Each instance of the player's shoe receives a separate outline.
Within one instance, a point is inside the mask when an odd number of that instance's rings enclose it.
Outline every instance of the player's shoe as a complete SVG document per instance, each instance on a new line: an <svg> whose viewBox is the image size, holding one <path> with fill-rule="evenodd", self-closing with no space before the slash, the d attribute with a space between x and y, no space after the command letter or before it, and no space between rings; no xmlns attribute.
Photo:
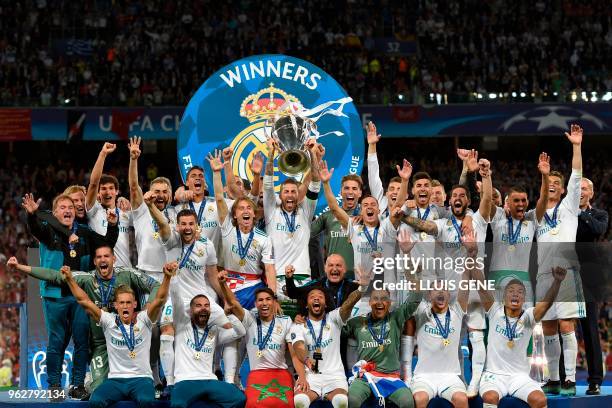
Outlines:
<svg viewBox="0 0 612 408"><path fill-rule="evenodd" d="M558 395L560 393L561 387L560 381L556 381L548 380L542 387L543 392L546 394Z"/></svg>
<svg viewBox="0 0 612 408"><path fill-rule="evenodd" d="M600 395L601 393L601 386L598 384L589 384L589 387L587 391L586 390L586 395Z"/></svg>
<svg viewBox="0 0 612 408"><path fill-rule="evenodd" d="M81 401L90 399L89 398L89 393L86 389L84 385L81 385L77 386L71 386L70 390L69 391L69 397L76 400L81 400Z"/></svg>
<svg viewBox="0 0 612 408"><path fill-rule="evenodd" d="M565 396L575 396L576 394L576 383L569 380L565 380L561 386L560 395Z"/></svg>

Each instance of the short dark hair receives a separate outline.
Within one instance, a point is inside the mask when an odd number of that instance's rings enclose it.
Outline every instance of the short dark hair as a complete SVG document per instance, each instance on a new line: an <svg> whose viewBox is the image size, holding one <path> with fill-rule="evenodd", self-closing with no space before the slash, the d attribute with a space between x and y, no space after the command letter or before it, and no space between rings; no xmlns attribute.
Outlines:
<svg viewBox="0 0 612 408"><path fill-rule="evenodd" d="M527 193L526 189L522 186L519 185L515 185L511 187L510 188L508 192L508 196L512 194L513 193L523 193L527 194Z"/></svg>
<svg viewBox="0 0 612 408"><path fill-rule="evenodd" d="M297 179L291 178L286 178L281 184L281 190L283 186L287 184L295 184L298 189L301 183L296 180Z"/></svg>
<svg viewBox="0 0 612 408"><path fill-rule="evenodd" d="M257 289L256 289L254 293L255 300L257 298L258 294L263 293L265 293L269 295L274 299L276 299L276 296L273 290L267 287L261 287Z"/></svg>
<svg viewBox="0 0 612 408"><path fill-rule="evenodd" d="M345 182L350 181L354 181L358 183L360 189L363 190L363 182L362 178L358 175L354 174L350 174L342 177L341 181L341 185L344 185Z"/></svg>
<svg viewBox="0 0 612 408"><path fill-rule="evenodd" d="M452 196L452 192L456 189L459 188L463 189L466 193L467 198L471 201L471 195L469 190L467 186L463 184L454 184L450 191Z"/></svg>
<svg viewBox="0 0 612 408"><path fill-rule="evenodd" d="M195 170L199 170L203 173L205 173L204 169L200 166L196 166L198 165L191 167L186 174L186 179L188 178L191 172Z"/></svg>
<svg viewBox="0 0 612 408"><path fill-rule="evenodd" d="M420 171L422 172L418 172L413 175L412 180L413 184L418 180L425 179L429 180L431 183L432 179L431 176L426 172Z"/></svg>
<svg viewBox="0 0 612 408"><path fill-rule="evenodd" d="M114 250L113 246L110 245L106 243L103 243L98 246L95 247L94 254L96 253L98 249L102 248L106 248L110 249L111 253L114 254Z"/></svg>
<svg viewBox="0 0 612 408"><path fill-rule="evenodd" d="M524 283L520 280L515 278L513 279L511 279L506 285L504 289L504 294L505 296L508 287L512 285L520 285L526 292L526 287Z"/></svg>
<svg viewBox="0 0 612 408"><path fill-rule="evenodd" d="M197 223L197 215L195 211L189 208L185 209L182 209L177 215L176 221L179 223L181 217L184 217L193 216ZM200 204L203 205L204 205L204 203Z"/></svg>
<svg viewBox="0 0 612 408"><path fill-rule="evenodd" d="M99 181L98 190L102 185L107 184L113 184L116 190L119 190L119 184L118 180L115 176L107 174L102 174Z"/></svg>
<svg viewBox="0 0 612 408"><path fill-rule="evenodd" d="M564 176L561 172L557 171L550 171L549 176L549 177L552 176L557 177L561 180L560 181L562 187L565 186L565 180Z"/></svg>
<svg viewBox="0 0 612 408"><path fill-rule="evenodd" d="M198 294L191 299L190 303L190 307L192 307L195 301L200 298L203 298L209 301L210 303L210 300L206 295L202 294Z"/></svg>
<svg viewBox="0 0 612 408"><path fill-rule="evenodd" d="M402 183L402 178L398 176L395 176L390 179L388 184L386 185L388 186L392 183Z"/></svg>

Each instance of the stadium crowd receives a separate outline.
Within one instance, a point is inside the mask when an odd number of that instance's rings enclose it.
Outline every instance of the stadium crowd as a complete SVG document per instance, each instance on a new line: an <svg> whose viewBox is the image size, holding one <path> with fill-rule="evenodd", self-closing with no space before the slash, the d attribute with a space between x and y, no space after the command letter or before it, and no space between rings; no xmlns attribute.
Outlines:
<svg viewBox="0 0 612 408"><path fill-rule="evenodd" d="M422 0L417 2L348 0L344 2L304 1L289 3L274 0L261 7L257 1L237 0L219 3L210 0L171 2L158 0L69 2L54 0L28 0L5 3L0 11L0 104L6 106L56 106L68 104L107 106L175 105L184 106L195 91L214 71L239 58L261 53L281 53L303 58L321 67L334 77L358 103L422 103L430 92L450 94L448 101L474 101L475 94L524 92L530 100L541 100L544 94L564 101L571 92L604 92L612 90L612 77L609 60L612 44L609 3L604 0L522 1L516 2L467 0L461 1ZM416 52L394 53L405 42L411 44ZM342 19L338 19L338 7L342 9Z"/></svg>

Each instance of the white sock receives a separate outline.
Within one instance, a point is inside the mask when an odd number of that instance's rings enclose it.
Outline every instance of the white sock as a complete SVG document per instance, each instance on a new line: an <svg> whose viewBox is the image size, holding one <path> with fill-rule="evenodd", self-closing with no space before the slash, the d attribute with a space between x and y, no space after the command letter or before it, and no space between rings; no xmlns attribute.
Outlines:
<svg viewBox="0 0 612 408"><path fill-rule="evenodd" d="M401 373L406 384L409 384L412 378L412 362L414 351L414 336L405 335L401 335L401 346L400 350L401 362Z"/></svg>
<svg viewBox="0 0 612 408"><path fill-rule="evenodd" d="M545 353L549 372L549 376L551 381L560 381L559 370L559 363L561 351L558 334L550 336L545 336Z"/></svg>
<svg viewBox="0 0 612 408"><path fill-rule="evenodd" d="M575 382L576 367L576 363L578 348L577 340L574 331L570 332L561 334L563 341L563 348L564 364L566 379L570 381Z"/></svg>
<svg viewBox="0 0 612 408"><path fill-rule="evenodd" d="M472 375L471 379L470 384L473 388L478 389L484 366L486 358L486 351L484 343L484 333L481 331L473 331L469 333L469 339L472 346Z"/></svg>
<svg viewBox="0 0 612 408"><path fill-rule="evenodd" d="M235 375L237 370L238 360L238 354L239 341L234 341L225 345L223 352L224 381L228 383L233 384Z"/></svg>
<svg viewBox="0 0 612 408"><path fill-rule="evenodd" d="M483 408L497 408L497 405L496 404L484 403L483 404Z"/></svg>
<svg viewBox="0 0 612 408"><path fill-rule="evenodd" d="M174 340L174 336L170 335L162 334L160 337L160 360L165 377L166 377L167 385L174 385L174 349L173 344Z"/></svg>
<svg viewBox="0 0 612 408"><path fill-rule="evenodd" d="M331 403L333 407L334 408L347 408L348 406L348 400L347 395L341 394L337 394L332 398Z"/></svg>
<svg viewBox="0 0 612 408"><path fill-rule="evenodd" d="M298 394L294 395L294 402L295 408L308 408L310 405L310 398L305 394Z"/></svg>

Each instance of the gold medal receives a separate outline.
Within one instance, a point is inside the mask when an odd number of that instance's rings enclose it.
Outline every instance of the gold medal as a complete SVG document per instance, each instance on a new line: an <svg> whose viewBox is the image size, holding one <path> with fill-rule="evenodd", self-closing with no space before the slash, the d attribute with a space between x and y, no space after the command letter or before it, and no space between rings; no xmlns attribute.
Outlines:
<svg viewBox="0 0 612 408"><path fill-rule="evenodd" d="M262 350L258 350L256 354L258 358L261 358L263 356L263 352Z"/></svg>
<svg viewBox="0 0 612 408"><path fill-rule="evenodd" d="M72 249L73 250L70 250L69 254L71 258L75 258L77 255L77 254L76 250Z"/></svg>
<svg viewBox="0 0 612 408"><path fill-rule="evenodd" d="M199 224L196 228L196 230L199 234L200 233L202 232L202 228Z"/></svg>
<svg viewBox="0 0 612 408"><path fill-rule="evenodd" d="M555 226L556 227L553 227L550 231L552 235L557 235L559 232L559 227Z"/></svg>
<svg viewBox="0 0 612 408"><path fill-rule="evenodd" d="M377 251L372 253L372 258L380 258L382 257L382 253Z"/></svg>
<svg viewBox="0 0 612 408"><path fill-rule="evenodd" d="M378 348L379 352L383 352L384 350L384 344L383 346L382 344L378 346Z"/></svg>
<svg viewBox="0 0 612 408"><path fill-rule="evenodd" d="M443 343L444 347L448 347L446 346L450 345L450 340L448 339L443 339Z"/></svg>
<svg viewBox="0 0 612 408"><path fill-rule="evenodd" d="M509 245L508 247L508 251L515 251L516 248L515 245Z"/></svg>
<svg viewBox="0 0 612 408"><path fill-rule="evenodd" d="M427 233L423 231L423 232L420 233L420 238L421 240L425 240L427 236Z"/></svg>
<svg viewBox="0 0 612 408"><path fill-rule="evenodd" d="M243 258L241 258L239 262L240 267L241 266L245 266L246 262L247 261Z"/></svg>
<svg viewBox="0 0 612 408"><path fill-rule="evenodd" d="M153 235L153 239L157 240L157 238L158 240L160 236L158 232L154 232Z"/></svg>
<svg viewBox="0 0 612 408"><path fill-rule="evenodd" d="M514 341L513 340L509 340L507 343L507 346L511 349L513 349L514 345Z"/></svg>
<svg viewBox="0 0 612 408"><path fill-rule="evenodd" d="M136 353L135 351L131 351L129 352L129 356L131 359L135 359L136 357Z"/></svg>
<svg viewBox="0 0 612 408"><path fill-rule="evenodd" d="M316 348L315 351L315 353L321 354L322 353L322 349L320 348Z"/></svg>
<svg viewBox="0 0 612 408"><path fill-rule="evenodd" d="M194 359L196 360L200 360L201 358L201 353L198 351L197 350L194 354Z"/></svg>
<svg viewBox="0 0 612 408"><path fill-rule="evenodd" d="M293 238L294 237L294 233L292 232L289 233L289 238Z"/></svg>

